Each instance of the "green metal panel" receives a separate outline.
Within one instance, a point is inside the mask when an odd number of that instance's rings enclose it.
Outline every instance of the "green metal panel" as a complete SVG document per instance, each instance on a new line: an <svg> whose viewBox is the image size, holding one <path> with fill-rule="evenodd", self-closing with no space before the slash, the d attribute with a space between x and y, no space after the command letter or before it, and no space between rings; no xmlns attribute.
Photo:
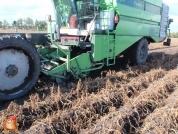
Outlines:
<svg viewBox="0 0 178 134"><path fill-rule="evenodd" d="M116 35L115 41L114 43L114 38L113 34L112 37L110 34L110 41L111 41L109 45L109 50L108 47L108 36L106 35L94 35L93 38L93 54L92 52L93 61L100 61L104 59L104 58L116 56L121 53L136 42L143 37L140 35L141 36L136 35L138 36L128 36L127 34L123 35L118 35L120 34ZM115 49L113 49L113 48L115 44ZM115 50L115 54L114 52ZM116 55L113 55L114 54Z"/></svg>
<svg viewBox="0 0 178 134"><path fill-rule="evenodd" d="M116 35L122 35L120 36L124 35L139 36L159 36L159 32L160 28L158 25L153 25L145 23L140 23L128 21L121 20L116 30Z"/></svg>
<svg viewBox="0 0 178 134"><path fill-rule="evenodd" d="M160 22L161 18L161 15L155 14L148 12L144 11L143 19L146 20L148 20L152 22Z"/></svg>
<svg viewBox="0 0 178 134"><path fill-rule="evenodd" d="M144 0L144 1L152 4L157 6L162 7L162 2L164 1L160 0Z"/></svg>
<svg viewBox="0 0 178 134"><path fill-rule="evenodd" d="M85 70L90 69L92 65L91 62L90 58L90 54L88 53L84 53L70 60L70 69L74 77L76 78L80 75L81 75L82 72L85 72ZM62 77L60 78L64 77L60 75L64 72L67 72L67 65L68 64L64 63L51 70L47 72L42 72L45 73L47 75L58 77Z"/></svg>
<svg viewBox="0 0 178 134"><path fill-rule="evenodd" d="M118 0L119 6L121 4L126 5L130 7L133 7L139 9L144 10L144 8L145 2L142 0Z"/></svg>
<svg viewBox="0 0 178 134"><path fill-rule="evenodd" d="M126 6L128 5L118 4L119 11L121 16L124 16L134 18L142 19L151 21L160 22L161 16L162 15L155 14L142 10L132 7Z"/></svg>
<svg viewBox="0 0 178 134"><path fill-rule="evenodd" d="M83 77L82 74L82 70L85 70L91 68L92 64L91 66L90 54L88 53L84 53L71 60L71 71L74 77L74 78L78 78L79 76Z"/></svg>
<svg viewBox="0 0 178 134"><path fill-rule="evenodd" d="M156 25L143 24L142 27L142 28L146 30L142 30L144 36L145 35L146 37L146 35L151 37L151 38L157 42L158 42L160 29L160 26Z"/></svg>
<svg viewBox="0 0 178 134"><path fill-rule="evenodd" d="M82 70L90 68L91 66L90 54L88 53L84 53L76 57L71 60L71 69L73 67L77 67L77 66Z"/></svg>
<svg viewBox="0 0 178 134"><path fill-rule="evenodd" d="M121 4L118 4L118 6L119 12L121 16L128 16L134 18L143 18L144 12L143 10L137 9L136 8Z"/></svg>
<svg viewBox="0 0 178 134"><path fill-rule="evenodd" d="M63 65L58 66L55 68L47 72L43 72L44 74L52 76L60 77L59 73L60 74L62 72L68 71L67 70L66 64L61 64Z"/></svg>
<svg viewBox="0 0 178 134"><path fill-rule="evenodd" d="M109 36L109 44L108 41L108 35L93 35L92 40L93 45L92 48L92 53L93 51L92 55L93 61L100 61L104 59L105 58L109 57L113 57L113 52L114 40L113 42L114 36L112 35Z"/></svg>
<svg viewBox="0 0 178 134"><path fill-rule="evenodd" d="M120 36L125 35L129 35L132 36L130 35L134 36L143 35L142 27L142 23L133 22L129 21L121 20L118 25L116 31L116 35L122 35Z"/></svg>
<svg viewBox="0 0 178 134"><path fill-rule="evenodd" d="M45 48L40 48L39 51L39 55L40 53L41 57L46 57L47 56L49 58L53 58L57 56L58 56L62 57L66 55L61 51L60 50L60 49L53 48L49 48L43 47Z"/></svg>
<svg viewBox="0 0 178 134"><path fill-rule="evenodd" d="M133 36L138 36L140 37L149 36L157 42L158 40L160 27L161 15L157 13L153 13L137 7L134 5L134 1L125 0L121 0L119 1L118 2L118 6L120 14L120 21L116 29L116 35ZM148 2L154 4L155 5L159 5L160 7L160 2L162 5L162 0L153 0ZM138 2L140 6L142 5L144 1L140 0L136 0L136 2ZM145 2L147 2L146 0ZM131 43L130 45L132 45Z"/></svg>
<svg viewBox="0 0 178 134"><path fill-rule="evenodd" d="M126 36L116 36L116 46L115 53L118 54L122 53L124 51L131 46L136 42L142 38L142 36L128 36L124 35Z"/></svg>
<svg viewBox="0 0 178 134"><path fill-rule="evenodd" d="M149 3L156 6L161 7L162 7L162 0L118 0L116 1L120 4L123 4L128 6L140 9L144 9L145 3Z"/></svg>

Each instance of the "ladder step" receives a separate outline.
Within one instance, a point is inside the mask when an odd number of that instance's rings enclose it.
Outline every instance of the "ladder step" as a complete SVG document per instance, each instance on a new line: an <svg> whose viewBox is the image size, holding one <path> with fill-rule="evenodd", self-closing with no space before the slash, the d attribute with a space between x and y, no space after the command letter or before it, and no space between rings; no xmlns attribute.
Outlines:
<svg viewBox="0 0 178 134"><path fill-rule="evenodd" d="M109 59L108 58L107 64L108 66L113 65L114 65L116 60L114 59L116 58L112 59L114 61L111 63L109 63Z"/></svg>
<svg viewBox="0 0 178 134"><path fill-rule="evenodd" d="M110 44L110 42L112 42L116 40L114 39L110 39L110 35L112 35L112 31L111 33L108 29L107 36L108 34L108 44L107 45L109 50L110 48L110 46L114 46L113 47L112 51L113 49L112 53L110 52L108 53L107 60L107 66L114 65L116 61L115 52L115 50L116 46L115 48L115 43L111 45ZM110 56L111 54L112 56ZM115 56L113 56L113 55L114 55Z"/></svg>
<svg viewBox="0 0 178 134"><path fill-rule="evenodd" d="M107 64L110 65L115 65L115 63L111 63L113 64Z"/></svg>

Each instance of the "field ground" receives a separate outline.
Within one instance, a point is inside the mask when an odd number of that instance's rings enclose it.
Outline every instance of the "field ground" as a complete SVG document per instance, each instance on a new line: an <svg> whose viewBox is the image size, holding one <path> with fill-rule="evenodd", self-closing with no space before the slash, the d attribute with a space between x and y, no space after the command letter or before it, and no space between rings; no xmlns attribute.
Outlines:
<svg viewBox="0 0 178 134"><path fill-rule="evenodd" d="M38 31L36 30L25 30L17 29L17 32L20 33L38 33ZM3 30L5 29L0 29L0 33L15 33L15 29L9 29ZM43 33L44 32L45 33L47 31L39 31Z"/></svg>
<svg viewBox="0 0 178 134"><path fill-rule="evenodd" d="M149 47L149 56L147 61L144 65L138 66L131 66L127 69L125 69L125 65L120 61L114 66L110 68L105 68L101 71L97 72L91 72L90 77L84 79L71 81L59 86L52 82L45 76L40 77L36 86L28 95L13 101L0 104L0 123L8 115L15 115L18 117L19 129L21 133L28 134L46 133L47 134L75 134L79 133L84 134L122 134L174 134L178 133L178 63L178 39L172 39L172 43L170 47L162 46L162 43L151 44ZM70 91L66 93L60 92L69 89Z"/></svg>

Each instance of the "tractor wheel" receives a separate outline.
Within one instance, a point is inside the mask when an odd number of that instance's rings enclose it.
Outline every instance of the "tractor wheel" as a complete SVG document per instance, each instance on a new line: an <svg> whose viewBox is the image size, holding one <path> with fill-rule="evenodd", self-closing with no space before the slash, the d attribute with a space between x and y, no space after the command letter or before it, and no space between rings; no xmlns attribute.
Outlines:
<svg viewBox="0 0 178 134"><path fill-rule="evenodd" d="M146 38L144 38L139 41L132 47L130 49L127 53L127 56L131 64L133 65L137 64L135 65L140 65L145 63L147 59L148 53L148 42Z"/></svg>
<svg viewBox="0 0 178 134"><path fill-rule="evenodd" d="M38 54L35 48L35 47L25 40L19 37L18 38L12 37L1 38L0 41L0 99L1 101L5 101L15 99L20 97L24 95L30 91L33 87L37 81L39 76L40 70L40 62Z"/></svg>

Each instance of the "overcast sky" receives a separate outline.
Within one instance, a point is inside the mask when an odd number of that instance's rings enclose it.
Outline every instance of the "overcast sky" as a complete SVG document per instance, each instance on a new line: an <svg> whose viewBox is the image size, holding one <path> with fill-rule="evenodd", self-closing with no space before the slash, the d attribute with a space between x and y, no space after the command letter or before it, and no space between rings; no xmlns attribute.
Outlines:
<svg viewBox="0 0 178 134"><path fill-rule="evenodd" d="M12 23L13 20L16 20L20 18L25 18L30 17L34 19L45 20L45 16L49 14L52 14L53 16L53 7L51 1L52 0L3 0L3 1L1 0L0 9L0 20L4 20L5 18L8 22ZM174 19L174 23L171 24L171 31L176 32L174 31L178 31L178 9L177 11L178 5L178 1L176 0L162 0L170 6L170 18L172 18Z"/></svg>

